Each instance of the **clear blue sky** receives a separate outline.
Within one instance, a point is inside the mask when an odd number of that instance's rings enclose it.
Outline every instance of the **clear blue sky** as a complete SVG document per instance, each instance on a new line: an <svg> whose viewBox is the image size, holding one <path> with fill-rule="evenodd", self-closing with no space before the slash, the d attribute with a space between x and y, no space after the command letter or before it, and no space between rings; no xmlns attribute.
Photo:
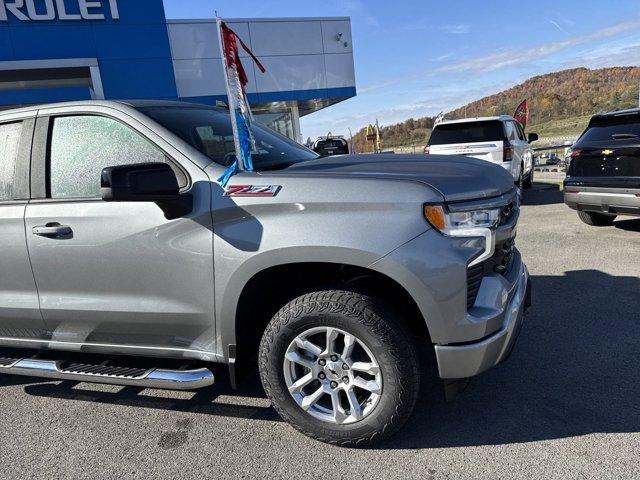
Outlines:
<svg viewBox="0 0 640 480"><path fill-rule="evenodd" d="M436 114L519 83L533 75L579 66L593 67L640 65L640 0L539 0L535 1L453 0L323 0L164 0L167 18L204 18L213 16L216 9L221 17L351 16L358 96L302 119L303 136L317 136L327 132L346 133L349 127L355 131L378 118L381 124L389 124L409 118Z"/></svg>

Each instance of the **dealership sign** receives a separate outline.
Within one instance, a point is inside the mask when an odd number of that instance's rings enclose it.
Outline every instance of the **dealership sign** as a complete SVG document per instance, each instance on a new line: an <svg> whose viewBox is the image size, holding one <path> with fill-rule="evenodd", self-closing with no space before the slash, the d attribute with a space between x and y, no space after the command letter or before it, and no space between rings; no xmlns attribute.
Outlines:
<svg viewBox="0 0 640 480"><path fill-rule="evenodd" d="M78 13L69 13L65 4L65 0L0 0L0 21L8 21L10 15L21 21L48 21L59 20L63 21L80 20L105 20L110 17L104 13L107 6L111 19L119 20L119 13L117 0L73 0L73 4L77 4L77 9Z"/></svg>

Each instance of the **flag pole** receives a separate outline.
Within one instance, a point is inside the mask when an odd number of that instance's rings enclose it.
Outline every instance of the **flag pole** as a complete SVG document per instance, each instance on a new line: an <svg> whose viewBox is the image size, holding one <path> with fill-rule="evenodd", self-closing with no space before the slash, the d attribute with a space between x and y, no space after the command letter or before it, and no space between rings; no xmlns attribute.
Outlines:
<svg viewBox="0 0 640 480"><path fill-rule="evenodd" d="M226 89L230 116L234 141L234 145L236 153L236 157L235 168L240 171L244 171L245 167L243 159L240 145L236 115L236 107L230 85L227 69L226 57L224 43L224 37L222 33L222 19L218 16L216 20L223 72L225 79L225 85Z"/></svg>

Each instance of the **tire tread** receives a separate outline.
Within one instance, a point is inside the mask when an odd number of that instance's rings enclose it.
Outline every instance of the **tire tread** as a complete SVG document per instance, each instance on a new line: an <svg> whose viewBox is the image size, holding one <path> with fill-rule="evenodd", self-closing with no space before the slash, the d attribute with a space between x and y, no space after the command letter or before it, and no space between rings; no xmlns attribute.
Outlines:
<svg viewBox="0 0 640 480"><path fill-rule="evenodd" d="M616 215L607 215L595 212L578 211L578 215L581 221L588 225L593 226L609 226L613 225Z"/></svg>
<svg viewBox="0 0 640 480"><path fill-rule="evenodd" d="M401 324L395 321L385 307L364 294L341 290L323 290L309 293L294 299L277 312L267 327L261 340L259 358L260 375L266 394L277 413L286 421L303 434L320 441L345 447L363 446L385 439L402 427L411 414L418 396L420 380L419 364L413 343ZM370 329L388 349L389 353L395 358L400 380L394 414L376 431L345 440L325 436L298 424L286 408L282 408L273 394L273 389L270 384L269 373L270 365L269 354L275 339L282 328L294 319L313 313L329 313L342 315L360 323Z"/></svg>

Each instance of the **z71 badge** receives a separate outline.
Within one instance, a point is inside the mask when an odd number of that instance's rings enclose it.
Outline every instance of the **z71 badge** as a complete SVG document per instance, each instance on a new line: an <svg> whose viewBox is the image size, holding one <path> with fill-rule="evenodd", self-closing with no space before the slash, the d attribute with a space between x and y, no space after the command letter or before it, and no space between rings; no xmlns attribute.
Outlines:
<svg viewBox="0 0 640 480"><path fill-rule="evenodd" d="M278 185L229 185L225 191L224 196L231 197L273 197L277 195L281 187Z"/></svg>

